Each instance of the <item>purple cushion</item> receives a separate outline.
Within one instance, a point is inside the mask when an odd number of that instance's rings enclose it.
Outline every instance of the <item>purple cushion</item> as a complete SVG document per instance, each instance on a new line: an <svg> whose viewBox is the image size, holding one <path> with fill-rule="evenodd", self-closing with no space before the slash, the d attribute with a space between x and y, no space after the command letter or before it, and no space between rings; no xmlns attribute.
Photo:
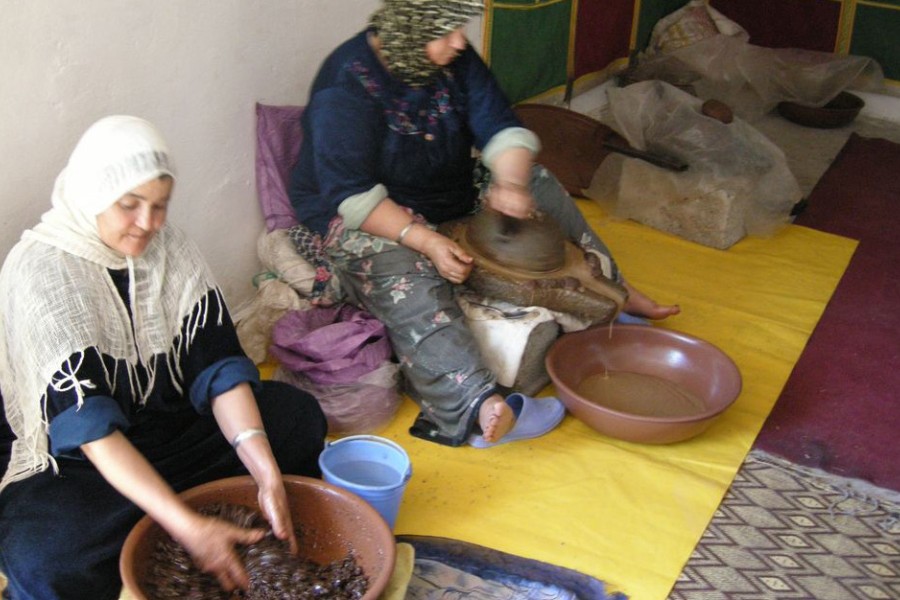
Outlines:
<svg viewBox="0 0 900 600"><path fill-rule="evenodd" d="M298 156L303 136L300 121L304 106L273 106L256 103L257 121L257 142L256 165L257 194L265 219L268 232L278 229L288 229L298 223L288 196L288 187L292 168Z"/></svg>

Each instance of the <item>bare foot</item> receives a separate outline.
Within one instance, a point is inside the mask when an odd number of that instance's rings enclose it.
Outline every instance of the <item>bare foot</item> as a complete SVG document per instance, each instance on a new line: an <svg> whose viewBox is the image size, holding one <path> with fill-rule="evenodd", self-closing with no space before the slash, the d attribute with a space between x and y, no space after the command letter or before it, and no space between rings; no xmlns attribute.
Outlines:
<svg viewBox="0 0 900 600"><path fill-rule="evenodd" d="M499 394L495 394L483 402L479 409L479 424L482 430L482 436L485 441L492 443L496 442L508 433L512 428L515 423L515 415L510 407Z"/></svg>
<svg viewBox="0 0 900 600"><path fill-rule="evenodd" d="M680 307L677 305L661 305L633 287L628 282L622 282L628 292L629 296L623 308L624 312L636 316L643 317L654 320L660 320L680 313Z"/></svg>

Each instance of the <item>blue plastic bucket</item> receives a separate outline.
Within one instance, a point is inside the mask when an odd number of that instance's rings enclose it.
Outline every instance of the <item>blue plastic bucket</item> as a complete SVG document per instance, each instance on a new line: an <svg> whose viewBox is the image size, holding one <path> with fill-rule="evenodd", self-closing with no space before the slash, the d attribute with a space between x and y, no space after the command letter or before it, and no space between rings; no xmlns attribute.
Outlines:
<svg viewBox="0 0 900 600"><path fill-rule="evenodd" d="M357 435L347 437L328 443L319 456L319 464L325 481L341 487L358 495L377 510L393 531L394 526L406 485L412 475L412 467L408 456L403 448L391 440L371 435Z"/></svg>

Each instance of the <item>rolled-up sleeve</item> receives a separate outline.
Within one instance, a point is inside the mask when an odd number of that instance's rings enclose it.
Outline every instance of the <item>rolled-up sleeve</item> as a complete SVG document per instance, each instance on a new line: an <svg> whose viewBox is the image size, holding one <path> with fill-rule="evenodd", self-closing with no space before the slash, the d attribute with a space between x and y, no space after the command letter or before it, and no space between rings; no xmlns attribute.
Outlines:
<svg viewBox="0 0 900 600"><path fill-rule="evenodd" d="M343 201L339 207L339 213L343 218L345 227L353 229L358 229L377 205L385 199L388 195L387 189L383 184L378 184L369 191L349 197Z"/></svg>
<svg viewBox="0 0 900 600"><path fill-rule="evenodd" d="M493 169L495 159L506 150L513 148L525 148L529 150L536 156L540 150L540 141L536 134L526 128L520 127L510 127L502 130L493 136L485 147L482 153L482 161L488 168Z"/></svg>
<svg viewBox="0 0 900 600"><path fill-rule="evenodd" d="M50 422L49 433L51 452L55 457L73 453L83 445L103 438L117 430L127 431L130 423L115 400L107 396L92 396L86 399L81 406L71 406L54 417Z"/></svg>
<svg viewBox="0 0 900 600"><path fill-rule="evenodd" d="M195 409L201 414L211 414L211 401L218 396L245 382L250 384L254 390L259 388L260 382L258 369L248 357L229 357L220 360L203 370L196 378L190 388L190 400Z"/></svg>

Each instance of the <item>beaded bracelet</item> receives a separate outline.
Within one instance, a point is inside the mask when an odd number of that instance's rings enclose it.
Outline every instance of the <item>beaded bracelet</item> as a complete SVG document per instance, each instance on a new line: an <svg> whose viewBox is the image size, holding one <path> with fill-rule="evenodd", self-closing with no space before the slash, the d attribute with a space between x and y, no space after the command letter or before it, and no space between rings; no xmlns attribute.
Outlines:
<svg viewBox="0 0 900 600"><path fill-rule="evenodd" d="M396 243L401 244L404 238L411 229L415 225L415 221L411 221L401 230L396 239Z"/></svg>
<svg viewBox="0 0 900 600"><path fill-rule="evenodd" d="M257 428L249 428L251 429L246 429L236 434L231 443L232 447L236 450L241 443L250 438L256 436L262 436L267 438L267 434L263 429Z"/></svg>

